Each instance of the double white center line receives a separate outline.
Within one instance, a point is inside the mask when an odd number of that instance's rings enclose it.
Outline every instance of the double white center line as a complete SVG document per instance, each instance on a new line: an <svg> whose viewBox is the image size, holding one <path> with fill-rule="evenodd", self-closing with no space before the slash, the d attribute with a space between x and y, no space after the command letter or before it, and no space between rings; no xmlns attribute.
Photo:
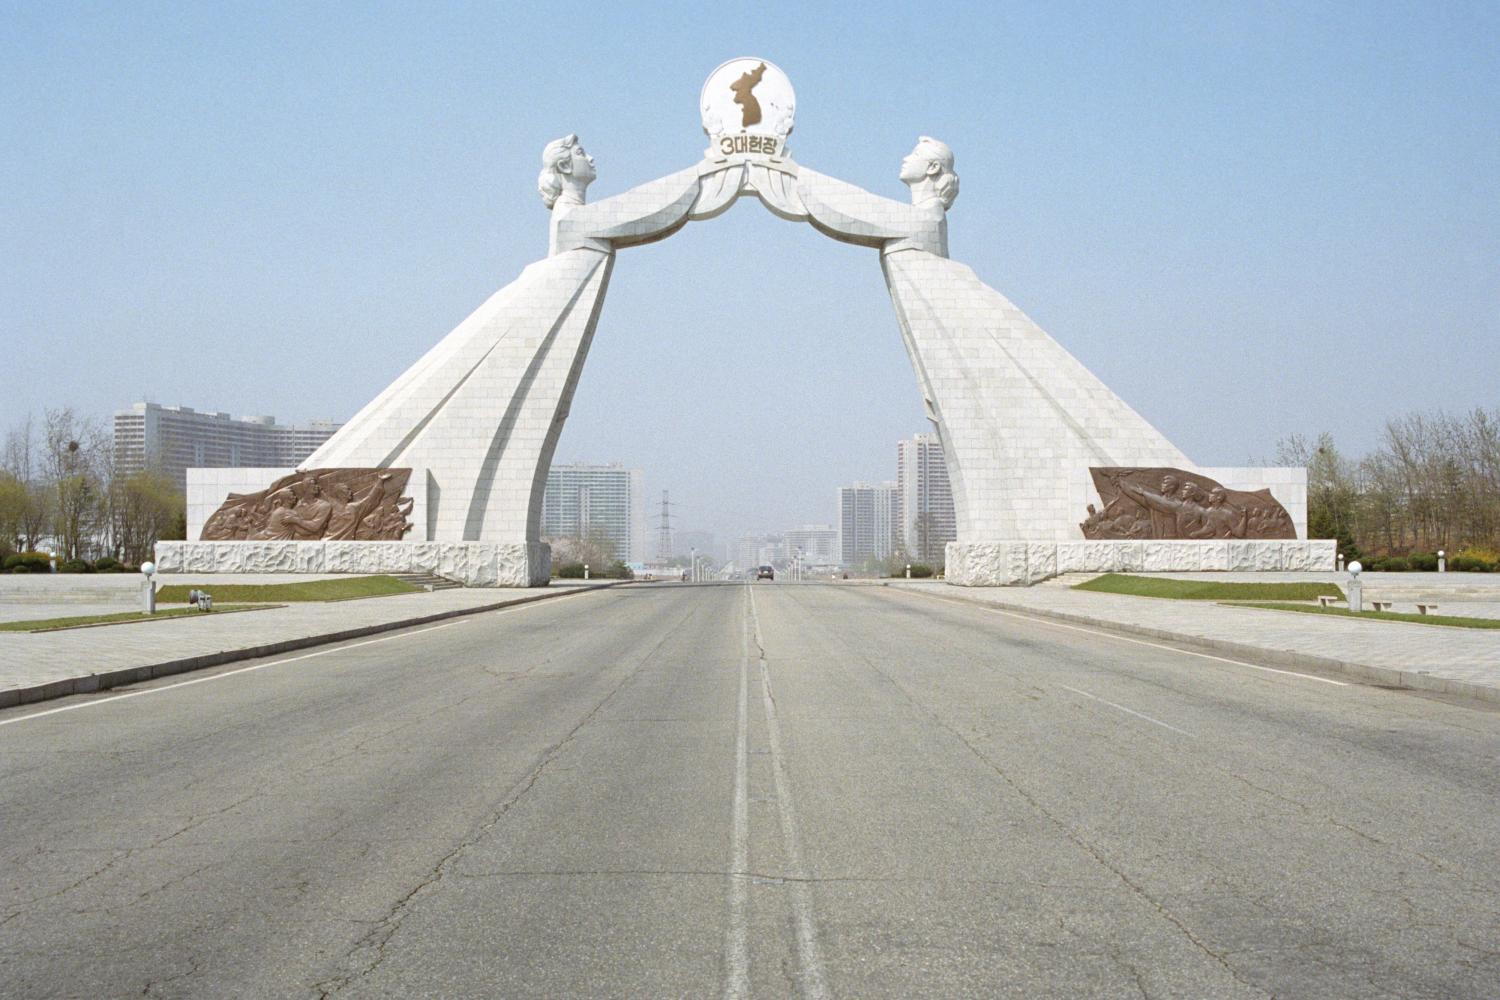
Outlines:
<svg viewBox="0 0 1500 1000"><path fill-rule="evenodd" d="M738 701L731 858L728 881L729 917L725 942L726 981L723 995L728 1000L739 1000L749 995L748 917L748 677L750 620L748 613L743 616Z"/></svg>
<svg viewBox="0 0 1500 1000"><path fill-rule="evenodd" d="M748 734L749 640L753 633L759 667L774 792L789 878L786 884L790 895L802 996L819 1000L828 996L809 884L802 856L798 825L783 753L779 722L752 589L745 587L748 600L742 642L731 872L729 876L730 922L726 937L726 998L741 998L749 996L748 923Z"/></svg>

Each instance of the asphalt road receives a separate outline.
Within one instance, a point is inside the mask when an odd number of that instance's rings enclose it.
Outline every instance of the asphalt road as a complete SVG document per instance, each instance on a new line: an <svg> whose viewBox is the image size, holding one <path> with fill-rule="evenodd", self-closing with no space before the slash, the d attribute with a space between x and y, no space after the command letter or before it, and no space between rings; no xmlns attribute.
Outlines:
<svg viewBox="0 0 1500 1000"><path fill-rule="evenodd" d="M575 596L295 655L0 714L0 995L32 997L1326 997L1497 997L1500 983L1500 712L1272 670L881 588L780 584L639 586Z"/></svg>

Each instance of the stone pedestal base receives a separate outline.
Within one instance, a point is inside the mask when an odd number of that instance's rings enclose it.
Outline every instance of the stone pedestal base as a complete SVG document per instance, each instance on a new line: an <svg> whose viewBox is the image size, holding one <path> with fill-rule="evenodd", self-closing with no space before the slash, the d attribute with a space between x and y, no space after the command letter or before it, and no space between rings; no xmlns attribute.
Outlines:
<svg viewBox="0 0 1500 1000"><path fill-rule="evenodd" d="M551 550L547 543L326 541L158 541L154 552L160 573L343 573L366 574L427 573L450 578L471 587L536 587L548 585L551 572Z"/></svg>
<svg viewBox="0 0 1500 1000"><path fill-rule="evenodd" d="M1287 571L1335 571L1336 542L1332 540L1234 540L1080 541L1054 542L1001 541L997 542L949 542L946 547L946 580L959 586L1026 586L1065 572Z"/></svg>

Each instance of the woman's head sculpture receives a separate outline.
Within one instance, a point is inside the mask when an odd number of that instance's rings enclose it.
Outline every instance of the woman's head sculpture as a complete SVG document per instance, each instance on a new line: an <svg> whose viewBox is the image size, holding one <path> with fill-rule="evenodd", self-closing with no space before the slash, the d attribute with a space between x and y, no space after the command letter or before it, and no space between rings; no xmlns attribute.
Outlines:
<svg viewBox="0 0 1500 1000"><path fill-rule="evenodd" d="M546 208L551 209L560 201L583 205L588 184L596 178L595 162L583 149L576 134L570 134L547 144L542 155L543 166L538 179L538 189Z"/></svg>
<svg viewBox="0 0 1500 1000"><path fill-rule="evenodd" d="M954 157L951 148L945 143L931 137L921 136L910 154L901 163L900 179L911 188L913 203L919 205L932 200L940 201L944 210L950 209L959 192L959 178L954 169Z"/></svg>

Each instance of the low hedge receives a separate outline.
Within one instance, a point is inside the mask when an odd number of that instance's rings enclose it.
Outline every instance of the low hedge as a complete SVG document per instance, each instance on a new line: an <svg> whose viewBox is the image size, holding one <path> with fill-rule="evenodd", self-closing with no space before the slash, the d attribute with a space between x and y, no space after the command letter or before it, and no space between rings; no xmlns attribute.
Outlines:
<svg viewBox="0 0 1500 1000"><path fill-rule="evenodd" d="M1382 572L1405 572L1409 571L1434 572L1438 570L1438 556L1433 553L1410 553L1404 556L1373 557L1363 563L1365 569ZM1500 563L1475 556L1461 554L1446 558L1446 570L1458 572L1500 572Z"/></svg>
<svg viewBox="0 0 1500 1000"><path fill-rule="evenodd" d="M51 558L47 553L39 552L22 552L8 556L0 566L0 570L8 573L21 572L50 572L51 566Z"/></svg>
<svg viewBox="0 0 1500 1000"><path fill-rule="evenodd" d="M80 574L94 572L94 566L85 560L79 559L70 559L59 562L58 569L59 573Z"/></svg>

